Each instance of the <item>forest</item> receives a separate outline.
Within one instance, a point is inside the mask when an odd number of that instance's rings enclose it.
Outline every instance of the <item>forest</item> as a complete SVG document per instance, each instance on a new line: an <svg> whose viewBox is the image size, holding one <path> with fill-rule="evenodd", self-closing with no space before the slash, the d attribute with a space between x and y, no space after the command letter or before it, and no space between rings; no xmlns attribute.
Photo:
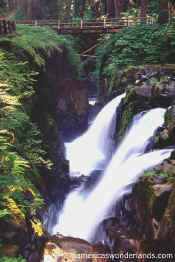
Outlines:
<svg viewBox="0 0 175 262"><path fill-rule="evenodd" d="M81 261L78 257L80 253L90 253L92 262L111 261L109 257L97 259L94 254L123 253L139 254L141 258L125 259L131 262L138 261L174 261L175 227L174 213L175 205L174 197L175 191L175 153L174 149L175 137L175 24L175 0L8 0L0 0L0 21L16 21L16 31L8 34L0 33L0 262L32 262ZM126 96L121 100L120 117L116 117L114 140L115 148L119 147L126 134L132 126L131 121L139 114L160 108L166 111L164 115L164 123L159 125L152 135L152 148L147 147L143 153L149 153L160 150L171 150L170 156L155 165L144 169L141 177L136 179L130 195L126 194L116 208L116 216L102 221L106 236L105 241L92 242L80 234L67 236L59 232L51 232L59 211L73 189L87 184L87 193L93 182L92 178L82 172L80 177L71 177L71 160L65 157L66 144L83 134L88 128L88 120L92 110L98 110L125 92ZM58 33L58 31L48 26L26 25L30 21L72 21L77 22L82 20L98 21L115 18L136 21L129 26L124 26L116 33L96 33L71 35ZM150 252L156 256L161 253L171 255L168 260L162 258L149 260L141 254ZM97 100L94 109L88 103L91 91ZM94 185L98 184L98 169L94 170ZM88 142L83 149L83 155L88 149ZM122 209L123 215L122 222L118 214ZM147 25L147 18L151 18L153 22ZM124 261L118 256L114 261ZM94 150L94 159L99 152ZM82 261L90 261L86 256ZM81 166L81 153L78 160ZM114 172L120 171L118 166ZM75 206L74 213L78 213ZM132 152L132 147L127 156Z"/></svg>

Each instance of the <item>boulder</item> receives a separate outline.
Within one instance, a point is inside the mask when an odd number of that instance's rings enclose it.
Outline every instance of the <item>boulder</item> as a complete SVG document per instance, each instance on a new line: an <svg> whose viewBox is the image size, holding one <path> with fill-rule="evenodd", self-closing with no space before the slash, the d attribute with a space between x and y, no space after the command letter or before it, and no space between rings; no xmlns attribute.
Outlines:
<svg viewBox="0 0 175 262"><path fill-rule="evenodd" d="M80 259L81 259L82 262L90 261L86 255L92 253L92 246L86 241L79 239L71 237L66 237L57 234L57 235L50 237L48 242L46 242L44 249L43 262L52 262L63 261L67 260L71 262L75 262Z"/></svg>
<svg viewBox="0 0 175 262"><path fill-rule="evenodd" d="M74 262L80 261L85 262L106 262L111 261L109 257L110 253L110 252L109 248L101 243L94 244L94 245L90 244L86 241L81 239L71 237L67 237L57 234L57 235L50 237L48 242L46 242L44 249L44 253L42 262L55 262L59 261L61 262L65 261Z"/></svg>

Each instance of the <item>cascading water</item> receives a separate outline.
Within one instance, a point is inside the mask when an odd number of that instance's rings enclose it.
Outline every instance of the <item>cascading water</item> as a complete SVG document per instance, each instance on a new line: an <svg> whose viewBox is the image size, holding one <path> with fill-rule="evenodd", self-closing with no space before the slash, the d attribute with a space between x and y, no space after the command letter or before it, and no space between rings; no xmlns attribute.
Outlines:
<svg viewBox="0 0 175 262"><path fill-rule="evenodd" d="M156 109L153 109L145 113L142 113L136 116L133 121L130 128L106 169L105 173L96 188L85 197L85 189L78 189L69 194L65 202L64 208L59 217L57 225L53 228L52 233L59 233L66 235L82 238L90 241L94 240L94 235L98 227L99 223L109 215L109 210L119 197L120 197L128 190L127 186L136 181L137 177L144 171L160 163L165 159L169 157L171 153L172 149L154 151L143 155L156 129L163 124L165 110L160 108ZM100 140L99 138L98 143L94 142L98 149L93 148L94 152L99 152L99 146ZM93 129L93 132L102 128L100 125ZM88 165L89 161L84 160L83 165ZM80 170L87 170L86 167L82 166ZM79 150L81 150L79 154L82 155L82 149L80 146ZM106 117L100 117L106 122ZM82 147L87 150L87 144ZM87 153L91 155L92 149L91 150ZM80 164L82 163L80 157L79 159ZM72 157L69 162L73 161ZM104 122L102 126L106 126ZM105 145L104 141L100 141ZM106 112L103 109L103 114ZM69 152L70 155L71 150Z"/></svg>
<svg viewBox="0 0 175 262"><path fill-rule="evenodd" d="M97 116L92 125L86 133L71 143L65 143L66 149L66 157L70 163L70 175L72 176L89 175L91 171L99 169L104 169L105 165L109 160L111 156L112 152L114 148L113 141L113 136L115 131L116 111L120 104L122 99L126 94L122 94L114 99L103 108Z"/></svg>

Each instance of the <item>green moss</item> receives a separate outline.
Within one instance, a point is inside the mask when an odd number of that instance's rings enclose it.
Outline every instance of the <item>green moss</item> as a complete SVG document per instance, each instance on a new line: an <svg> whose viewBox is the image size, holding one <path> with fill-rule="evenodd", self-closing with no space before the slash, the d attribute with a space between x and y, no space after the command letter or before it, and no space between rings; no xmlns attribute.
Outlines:
<svg viewBox="0 0 175 262"><path fill-rule="evenodd" d="M120 142L123 137L128 126L133 117L134 113L133 112L133 108L134 108L132 103L129 103L125 108L125 109L122 114L121 124L120 127L119 131L117 135L117 142Z"/></svg>
<svg viewBox="0 0 175 262"><path fill-rule="evenodd" d="M166 230L165 232L167 239L171 239L172 243L174 243L175 245L175 208L174 210L175 204L175 183L174 183L172 192L171 193L168 203L168 207L166 208L162 223L161 223L164 229L165 228Z"/></svg>
<svg viewBox="0 0 175 262"><path fill-rule="evenodd" d="M169 111L168 109L165 115L165 125L168 129L169 134L172 132L175 126L175 113L172 107L171 109L170 107Z"/></svg>
<svg viewBox="0 0 175 262"><path fill-rule="evenodd" d="M134 189L139 200L142 204L142 207L144 210L145 215L147 215L151 213L154 201L155 201L156 195L154 190L152 186L152 174L150 173L148 177L145 177L139 180L139 181L136 185Z"/></svg>
<svg viewBox="0 0 175 262"><path fill-rule="evenodd" d="M117 136L117 143L119 143L123 137L124 134L129 124L133 117L134 113L134 104L132 100L133 100L134 92L134 88L129 88L127 91L126 96L123 100L123 106L122 115L120 123L120 127Z"/></svg>

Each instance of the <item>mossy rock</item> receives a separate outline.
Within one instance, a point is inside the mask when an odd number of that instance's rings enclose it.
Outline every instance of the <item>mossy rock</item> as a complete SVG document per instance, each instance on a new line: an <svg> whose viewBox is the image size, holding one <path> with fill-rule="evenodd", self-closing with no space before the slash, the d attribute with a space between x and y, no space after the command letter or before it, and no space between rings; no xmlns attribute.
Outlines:
<svg viewBox="0 0 175 262"><path fill-rule="evenodd" d="M165 114L165 122L163 127L158 130L156 135L154 139L154 148L164 148L168 146L170 146L175 143L175 138L174 134L175 128L175 105L173 105L169 107Z"/></svg>
<svg viewBox="0 0 175 262"><path fill-rule="evenodd" d="M170 133L174 130L175 126L175 105L174 105L170 107L167 111L165 115L165 125L168 129L169 134L172 134Z"/></svg>
<svg viewBox="0 0 175 262"><path fill-rule="evenodd" d="M160 238L169 239L174 245L175 243L175 178L174 180L173 189L169 198L168 205L165 211L165 213L160 225L161 230L160 231L159 236Z"/></svg>

